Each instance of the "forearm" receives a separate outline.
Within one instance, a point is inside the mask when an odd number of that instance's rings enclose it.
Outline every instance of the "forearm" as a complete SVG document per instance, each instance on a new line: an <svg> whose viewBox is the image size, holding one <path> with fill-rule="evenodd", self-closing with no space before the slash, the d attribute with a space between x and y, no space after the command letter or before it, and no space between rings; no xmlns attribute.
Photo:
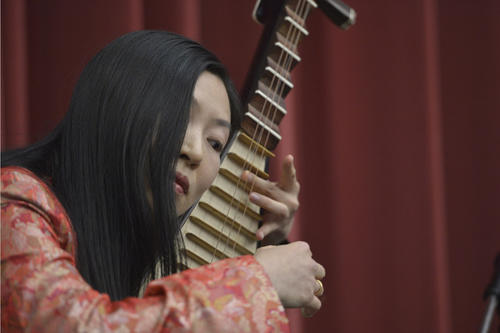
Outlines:
<svg viewBox="0 0 500 333"><path fill-rule="evenodd" d="M282 331L288 331L287 320L277 294L262 267L252 256L229 259L153 281L147 287L143 298L132 297L113 303L107 295L92 289L81 276L75 266L73 256L59 246L57 234L45 218L25 207L12 204L2 207L3 218L2 225L2 328L6 331L105 331L156 332L180 329L196 332L250 331L255 332L267 331L276 326Z"/></svg>

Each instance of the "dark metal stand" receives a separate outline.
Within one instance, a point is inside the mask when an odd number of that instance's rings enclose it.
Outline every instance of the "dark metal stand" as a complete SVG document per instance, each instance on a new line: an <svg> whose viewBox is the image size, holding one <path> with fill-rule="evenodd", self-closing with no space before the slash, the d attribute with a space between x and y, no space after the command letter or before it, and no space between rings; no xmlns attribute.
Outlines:
<svg viewBox="0 0 500 333"><path fill-rule="evenodd" d="M481 326L480 333L487 333L489 332L494 313L499 301L500 297L500 252L496 257L494 265L494 273L491 281L485 291L484 296L485 299L489 299L488 306ZM500 316L500 307L498 310ZM500 333L500 326L499 331Z"/></svg>

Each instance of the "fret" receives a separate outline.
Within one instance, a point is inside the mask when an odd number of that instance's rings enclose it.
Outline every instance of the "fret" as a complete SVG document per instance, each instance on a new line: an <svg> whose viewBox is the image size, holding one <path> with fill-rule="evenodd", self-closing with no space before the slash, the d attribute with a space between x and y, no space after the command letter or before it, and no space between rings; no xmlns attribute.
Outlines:
<svg viewBox="0 0 500 333"><path fill-rule="evenodd" d="M318 6L315 1L311 0L306 0L309 4L311 7L315 8L319 7Z"/></svg>
<svg viewBox="0 0 500 333"><path fill-rule="evenodd" d="M215 228L205 221L194 216L190 216L190 220L208 232L209 232L214 236L227 247L233 248L237 251L242 254L252 254L251 250L249 250L253 247L249 243L249 249L243 245L237 242L235 238L242 235L241 233L237 233L236 231L228 233L224 233L219 230Z"/></svg>
<svg viewBox="0 0 500 333"><path fill-rule="evenodd" d="M237 132L237 140L234 141L228 152L229 158L225 158L222 162L220 168L223 169L227 169L235 175L240 176L244 170L248 170L267 180L270 176L264 171L266 163L266 158L270 157L274 157L274 154L264 147L252 139L242 131Z"/></svg>
<svg viewBox="0 0 500 333"><path fill-rule="evenodd" d="M254 241L257 240L255 235L256 227L254 231L250 230L244 225L238 222L231 218L226 214L224 214L216 208L204 202L200 202L200 208L202 208L202 211L208 214L217 219L217 221L211 225L222 224L231 228L236 232L241 234ZM258 225L258 221L251 220L251 225L254 226ZM209 220L211 218L205 218Z"/></svg>
<svg viewBox="0 0 500 333"><path fill-rule="evenodd" d="M294 86L291 80L291 76L288 68L282 67L282 64L278 64L270 55L267 59L267 65L260 80L271 89L278 91L280 96L284 99L288 93ZM281 62L283 63L289 58L281 56Z"/></svg>
<svg viewBox="0 0 500 333"><path fill-rule="evenodd" d="M258 222L260 219L260 215L257 219L248 216L244 219L239 220L243 215L233 203L229 203L218 194L211 193L213 198L209 202L205 201L200 203L200 209L198 209L190 215L200 219L206 222L211 223L213 227L220 230L224 229L233 234L239 234L235 238L236 241L246 246L250 244L249 242L256 240L255 236L258 226Z"/></svg>
<svg viewBox="0 0 500 333"><path fill-rule="evenodd" d="M219 259L223 259L249 253L246 253L252 249L242 248L242 251L232 244L226 243L223 239L207 230L198 224L190 220L190 229L186 234L186 239L191 242L196 244L198 248L196 252L199 257L206 261L210 262L214 256Z"/></svg>
<svg viewBox="0 0 500 333"><path fill-rule="evenodd" d="M184 234L184 241L185 247L184 252L186 255L187 263L190 268L196 267L210 263L214 260L214 254L213 250L217 245L216 239L213 245L207 244L207 242L199 242L200 237L199 237L190 231ZM219 252L217 257L215 258L219 259L223 259L228 256ZM194 231L195 226L189 221L190 229ZM192 266L193 262L196 265ZM205 235L201 236L205 238Z"/></svg>
<svg viewBox="0 0 500 333"><path fill-rule="evenodd" d="M291 81L291 76L290 72L288 68L283 67L283 64L277 62L272 58L269 56L265 59L267 60L267 64L283 78L283 82L284 81L288 82L285 84L290 85L291 89L293 87L293 83Z"/></svg>
<svg viewBox="0 0 500 333"><path fill-rule="evenodd" d="M262 116L264 116L271 120L274 124L279 125L282 119L287 113L286 106L283 97L279 94L283 92L276 87L272 89L263 81L259 79L257 90L255 90L255 94L251 100L249 104L253 106L261 116L257 115L262 121ZM277 132L279 130L274 130Z"/></svg>
<svg viewBox="0 0 500 333"><path fill-rule="evenodd" d="M241 175L244 170L248 170L262 178L267 179L270 177L263 169L265 168L265 157L261 155L257 155L255 152L251 152L250 148L246 147L250 153L250 155L240 154L236 152L231 151L227 154L227 158L222 163L221 167L229 170L236 175ZM260 164L258 163L260 159L264 159L264 164Z"/></svg>
<svg viewBox="0 0 500 333"><path fill-rule="evenodd" d="M212 185L209 189L210 191L227 202L232 206L240 210L243 214L251 217L255 219L256 220L260 220L261 218L259 212L253 210L247 205L232 197L232 195L225 192L222 188Z"/></svg>
<svg viewBox="0 0 500 333"><path fill-rule="evenodd" d="M281 68L270 58L268 60L269 66L266 66L261 80L267 87L272 87L279 92L279 95L283 97L287 95L290 90L294 87L293 83L291 82L289 72Z"/></svg>
<svg viewBox="0 0 500 333"><path fill-rule="evenodd" d="M272 102L275 107L279 109L283 116L287 114L286 105L283 96L280 95L280 90L279 92L278 87L271 87L266 84L263 80L259 80L258 83L258 88L257 90L266 95L266 99L267 99Z"/></svg>
<svg viewBox="0 0 500 333"><path fill-rule="evenodd" d="M242 186L235 186L236 184L231 181L228 177L216 177L216 180L213 182L212 187L221 189L231 197L234 203L236 201L242 205L246 205L249 209L258 213L260 209L260 207L253 203L248 200L248 190L247 192L243 185L245 183L243 180L239 180Z"/></svg>
<svg viewBox="0 0 500 333"><path fill-rule="evenodd" d="M244 181L239 177L229 170L230 169L221 168L220 170L220 174L226 178L230 181L231 181L234 186L240 188L244 190L248 193L254 189L251 188L251 184Z"/></svg>
<svg viewBox="0 0 500 333"><path fill-rule="evenodd" d="M267 157L274 158L275 154L258 143L251 138L243 132L238 133L238 140L247 146L252 152L262 156ZM265 160L263 160L263 165L265 165Z"/></svg>
<svg viewBox="0 0 500 333"><path fill-rule="evenodd" d="M295 64L301 61L301 59L299 55L298 55L296 51L294 51L281 41L279 41L274 44L279 48L279 49L287 54L295 60L296 61L292 63ZM275 54L271 53L271 57ZM294 67L293 65L292 68Z"/></svg>
<svg viewBox="0 0 500 333"><path fill-rule="evenodd" d="M223 259L249 254L250 251L255 251L255 248L249 249L229 243L226 243L225 240L208 232L196 223L191 223L190 231L185 234L186 243L191 247L191 255L186 252L186 254L199 264L211 263L214 258Z"/></svg>
<svg viewBox="0 0 500 333"><path fill-rule="evenodd" d="M303 0L290 0L292 1L288 1L288 6L292 8L296 8L299 2L303 2ZM315 8L319 7L318 6L315 1L311 0L306 0L306 1L311 7Z"/></svg>
<svg viewBox="0 0 500 333"><path fill-rule="evenodd" d="M281 140L281 135L268 126L258 118L251 113L247 111L243 120L242 124L242 128L248 133L259 133L259 136L252 138L268 149L273 150Z"/></svg>
<svg viewBox="0 0 500 333"><path fill-rule="evenodd" d="M280 122L282 117L276 117L276 113L277 113L274 109L270 108L267 108L268 110L261 111L262 108L264 108L264 103L261 103L260 108L260 109L258 109L253 105L252 104L248 105L248 111L245 115L248 113L252 114L255 117L265 125L272 129L274 132L279 133L279 128L277 122ZM273 117L276 119L269 119L269 117ZM257 102L253 103L257 105Z"/></svg>
<svg viewBox="0 0 500 333"><path fill-rule="evenodd" d="M249 231L249 233L254 234L258 228L258 222L261 218L260 215L256 218L253 216L246 215L235 207L230 205L226 200L211 191L207 191L202 198L203 199L192 213L198 216L204 212L197 212L201 204L202 209L206 210L220 218L224 217L223 223L236 224Z"/></svg>
<svg viewBox="0 0 500 333"><path fill-rule="evenodd" d="M294 68L297 63L302 60L298 54L296 45L292 44L285 36L278 32L275 35L276 39L271 48L268 56L268 60L270 58L282 68L286 69L289 72Z"/></svg>
<svg viewBox="0 0 500 333"><path fill-rule="evenodd" d="M301 40L303 36L307 36L309 34L307 30L298 23L292 18L290 16L286 16L284 20L286 21L280 27L278 31L280 33L288 39L294 44L298 44Z"/></svg>
<svg viewBox="0 0 500 333"><path fill-rule="evenodd" d="M216 239L213 245L206 241L211 235L205 232L194 224L192 224L192 229L198 229L196 234L191 232L186 233L186 238L199 246L205 250L197 253L204 261L210 262L212 258L210 257L214 256L219 259L225 259L231 257L230 255L223 252L219 249L215 247L217 243ZM238 256L237 252L234 256Z"/></svg>
<svg viewBox="0 0 500 333"><path fill-rule="evenodd" d="M198 266L205 265L209 264L210 262L205 260L193 252L189 250L185 249L185 251L184 251L188 259L187 267L185 268L193 268ZM196 265L194 265L188 261L190 259L196 263Z"/></svg>
<svg viewBox="0 0 500 333"><path fill-rule="evenodd" d="M310 12L311 8L317 8L317 4L311 0L307 0L308 5L304 7L304 2L297 7L297 2L289 2L289 4L285 6L285 11L286 15L284 19L286 23L278 30L285 31L288 36L288 32L291 32L295 37L294 39L297 44L303 36L308 36L308 32L305 28L305 21L308 16ZM298 35L296 30L292 32L291 25L302 33ZM295 11L298 10L299 12Z"/></svg>
<svg viewBox="0 0 500 333"><path fill-rule="evenodd" d="M293 9L288 5L284 7L286 8L285 9L286 15L296 22L300 27L306 26L305 25L305 19L301 16ZM304 7L300 10L304 11ZM285 19L286 21L286 16Z"/></svg>
<svg viewBox="0 0 500 333"><path fill-rule="evenodd" d="M261 87L255 91L255 95L257 98L252 99L252 104L255 100L259 101L259 96L265 100L260 102L262 103L255 103L258 105L265 105L265 101L266 101L272 105L275 109L281 113L281 118L285 115L286 115L287 112L282 101L282 97L277 95L279 94L274 94L273 98L269 97L270 92L268 88L263 86ZM254 105L257 109L261 109L259 107ZM262 83L261 80L259 83Z"/></svg>

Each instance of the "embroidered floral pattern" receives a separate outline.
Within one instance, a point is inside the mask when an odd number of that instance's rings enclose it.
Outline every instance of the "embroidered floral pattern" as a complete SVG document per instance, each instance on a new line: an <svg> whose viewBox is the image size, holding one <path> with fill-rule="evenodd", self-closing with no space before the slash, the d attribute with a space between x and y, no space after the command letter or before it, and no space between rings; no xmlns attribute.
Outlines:
<svg viewBox="0 0 500 333"><path fill-rule="evenodd" d="M250 256L228 259L153 281L147 287L143 298L128 298L115 302L110 301L108 295L98 293L85 282L75 267L76 238L62 206L46 185L29 171L18 167L2 168L1 227L1 328L6 332L24 331L71 332L117 331L126 332L289 332L288 321L278 297L262 267Z"/></svg>

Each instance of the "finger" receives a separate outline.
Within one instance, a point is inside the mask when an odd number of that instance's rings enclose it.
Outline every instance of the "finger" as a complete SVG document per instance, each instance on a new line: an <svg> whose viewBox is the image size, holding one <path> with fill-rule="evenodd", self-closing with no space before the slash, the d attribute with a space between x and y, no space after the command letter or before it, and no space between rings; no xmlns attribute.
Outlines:
<svg viewBox="0 0 500 333"><path fill-rule="evenodd" d="M286 191L290 191L294 190L298 187L298 183L296 179L296 170L294 164L294 159L292 155L287 155L284 160L282 167L282 171L279 183L279 186Z"/></svg>
<svg viewBox="0 0 500 333"><path fill-rule="evenodd" d="M314 296L319 297L321 297L323 295L324 291L324 287L322 282L320 281L322 280L317 279L316 281L317 287L315 291L314 292Z"/></svg>
<svg viewBox="0 0 500 333"><path fill-rule="evenodd" d="M270 195L273 190L274 187L276 187L275 184L269 181L259 177L247 170L246 170L242 173L241 177L246 183L250 185L252 191Z"/></svg>
<svg viewBox="0 0 500 333"><path fill-rule="evenodd" d="M314 296L309 304L305 306L301 309L302 315L307 318L310 317L312 317L321 307L321 302L318 297Z"/></svg>
<svg viewBox="0 0 500 333"><path fill-rule="evenodd" d="M250 201L266 211L267 213L275 216L279 219L289 218L290 214L290 210L286 204L282 202L277 201L271 198L261 194L252 191L249 195Z"/></svg>
<svg viewBox="0 0 500 333"><path fill-rule="evenodd" d="M280 229L280 225L278 223L272 222L264 222L262 226L258 229L256 233L256 238L257 236L258 240L263 240L266 236L275 231Z"/></svg>
<svg viewBox="0 0 500 333"><path fill-rule="evenodd" d="M296 248L297 249L301 252L298 253L306 253L309 258L313 257L312 256L312 252L308 243L304 241L296 241L287 245L287 246ZM313 259L314 263L318 264L314 261Z"/></svg>
<svg viewBox="0 0 500 333"><path fill-rule="evenodd" d="M317 265L315 267L315 271L314 273L316 278L321 280L322 279L324 278L326 274L326 270L325 269L321 264L317 263Z"/></svg>

